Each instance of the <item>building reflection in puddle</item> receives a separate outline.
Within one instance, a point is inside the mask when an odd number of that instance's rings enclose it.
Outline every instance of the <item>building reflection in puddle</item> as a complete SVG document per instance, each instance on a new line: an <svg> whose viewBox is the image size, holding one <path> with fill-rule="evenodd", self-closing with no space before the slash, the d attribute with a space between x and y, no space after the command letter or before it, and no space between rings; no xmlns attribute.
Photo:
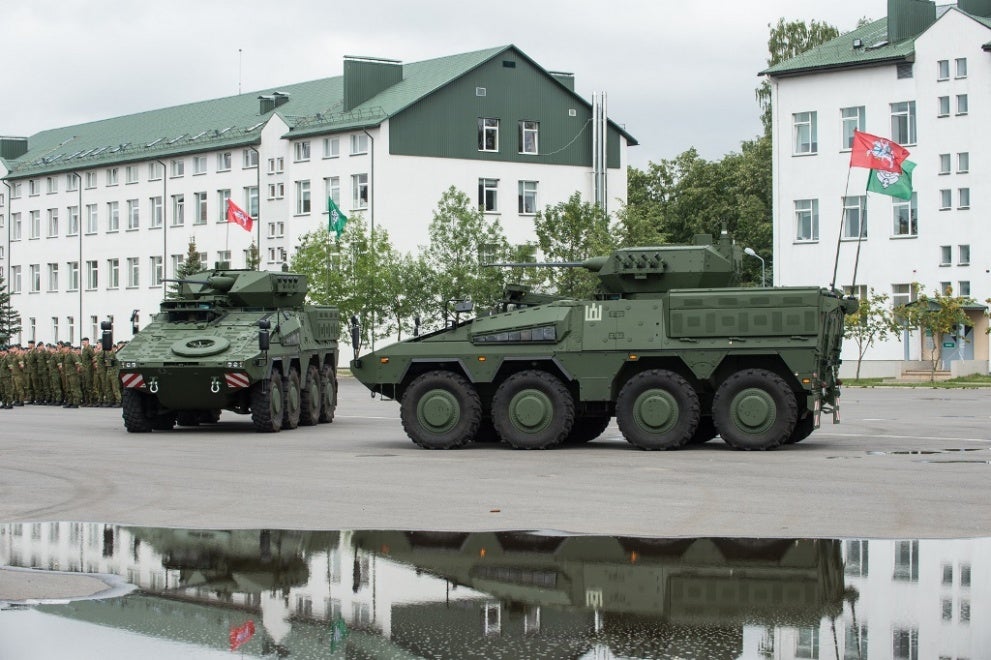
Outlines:
<svg viewBox="0 0 991 660"><path fill-rule="evenodd" d="M54 640L72 623L99 626L106 636L115 630L228 654L232 646L248 656L310 657L504 657L907 658L980 658L991 654L991 627L985 626L991 601L991 540L669 539L563 535L523 532L473 533L376 531L312 532L284 530L180 530L79 523L0 524L0 566L117 575L140 588L129 596L51 604L9 604L0 610L0 658L22 629L17 617L32 614Z"/></svg>

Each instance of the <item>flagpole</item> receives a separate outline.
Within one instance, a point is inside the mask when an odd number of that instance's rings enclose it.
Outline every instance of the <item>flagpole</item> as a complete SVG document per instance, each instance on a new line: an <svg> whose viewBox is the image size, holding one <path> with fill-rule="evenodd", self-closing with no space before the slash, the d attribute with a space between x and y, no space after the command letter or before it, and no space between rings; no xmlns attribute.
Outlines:
<svg viewBox="0 0 991 660"><path fill-rule="evenodd" d="M857 246L853 273L851 285L851 295L856 295L856 284L859 262L859 258L861 250L861 246L865 237L866 221L866 191L865 193L865 202L864 213L860 220L860 229ZM867 175L870 176L871 169Z"/></svg>
<svg viewBox="0 0 991 660"><path fill-rule="evenodd" d="M830 287L831 290L835 290L838 268L839 255L843 231L843 218L845 210L841 204L841 220L839 224L839 228L835 255L834 262L834 270ZM844 198L848 195L852 167L848 167L848 172L845 189Z"/></svg>

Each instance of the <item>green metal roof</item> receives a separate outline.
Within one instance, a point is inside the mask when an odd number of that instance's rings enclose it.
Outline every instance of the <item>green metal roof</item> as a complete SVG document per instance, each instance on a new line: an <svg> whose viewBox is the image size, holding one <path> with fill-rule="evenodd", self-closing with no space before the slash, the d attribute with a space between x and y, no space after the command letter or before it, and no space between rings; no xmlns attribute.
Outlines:
<svg viewBox="0 0 991 660"><path fill-rule="evenodd" d="M915 41L920 34L891 44L888 40L888 18L885 17L848 32L806 52L761 71L759 75L782 76L798 75L820 71L878 65L885 63L914 61ZM936 7L936 21L940 20L950 9L954 9L986 26L991 28L991 18L972 15L951 5ZM863 46L855 49L853 45L858 38Z"/></svg>
<svg viewBox="0 0 991 660"><path fill-rule="evenodd" d="M343 103L343 75L267 89L39 132L29 137L27 153L16 159L3 160L9 171L8 178L20 178L215 150L259 144L261 130L274 113L279 115L291 129L282 137L293 138L346 131L374 126L495 57L510 50L527 59L515 46L508 45L403 65L403 79L345 113ZM259 95L288 94L288 101L261 115ZM613 123L633 146L637 140ZM548 79L552 84L565 85L548 73Z"/></svg>

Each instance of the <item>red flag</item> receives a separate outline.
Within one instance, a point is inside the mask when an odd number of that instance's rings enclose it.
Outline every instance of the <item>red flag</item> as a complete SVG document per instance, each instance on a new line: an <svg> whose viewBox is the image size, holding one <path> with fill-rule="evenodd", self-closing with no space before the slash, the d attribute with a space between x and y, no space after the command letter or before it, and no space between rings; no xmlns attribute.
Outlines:
<svg viewBox="0 0 991 660"><path fill-rule="evenodd" d="M860 167L898 173L902 172L901 163L906 159L910 152L900 145L888 139L855 130L850 162L850 167Z"/></svg>
<svg viewBox="0 0 991 660"><path fill-rule="evenodd" d="M249 620L241 626L235 626L230 629L229 636L230 650L234 651L249 641L255 633L255 628L253 620Z"/></svg>
<svg viewBox="0 0 991 660"><path fill-rule="evenodd" d="M226 216L227 222L237 224L247 231L251 232L253 225L253 220L251 216L238 206L230 199L228 199Z"/></svg>

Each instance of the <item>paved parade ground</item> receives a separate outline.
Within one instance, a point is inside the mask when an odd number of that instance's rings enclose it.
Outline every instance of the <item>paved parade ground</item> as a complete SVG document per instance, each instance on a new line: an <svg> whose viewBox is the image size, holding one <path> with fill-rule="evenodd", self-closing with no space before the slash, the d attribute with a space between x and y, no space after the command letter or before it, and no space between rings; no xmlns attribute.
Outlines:
<svg viewBox="0 0 991 660"><path fill-rule="evenodd" d="M272 434L254 434L249 418L225 412L219 425L145 434L126 434L118 409L29 406L0 412L0 522L81 521L157 526L232 528L357 529L366 528L461 530L547 529L567 532L654 536L849 537L872 538L974 537L991 535L991 390L873 389L848 388L843 394L843 424L826 424L803 443L770 452L734 452L719 440L674 452L644 452L627 445L613 423L602 438L587 445L543 451L521 451L486 443L451 451L422 451L404 436L398 418L398 403L375 400L353 379L342 379L337 419L331 424Z"/></svg>

